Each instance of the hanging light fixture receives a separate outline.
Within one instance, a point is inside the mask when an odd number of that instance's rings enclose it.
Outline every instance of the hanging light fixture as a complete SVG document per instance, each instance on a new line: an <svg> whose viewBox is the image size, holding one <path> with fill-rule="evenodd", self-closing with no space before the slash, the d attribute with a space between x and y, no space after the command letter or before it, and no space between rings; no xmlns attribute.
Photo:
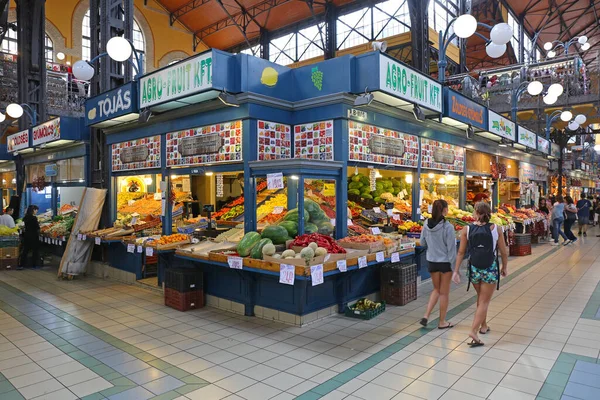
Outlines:
<svg viewBox="0 0 600 400"><path fill-rule="evenodd" d="M548 93L555 97L559 97L563 92L564 91L563 86L559 83L553 83L555 84L551 84L548 89Z"/></svg>
<svg viewBox="0 0 600 400"><path fill-rule="evenodd" d="M543 85L541 82L537 81L533 81L528 84L527 89L528 93L532 96L536 96L540 94L543 90Z"/></svg>
<svg viewBox="0 0 600 400"><path fill-rule="evenodd" d="M582 45L581 46L581 50L583 51L587 51L591 46L589 42L587 42Z"/></svg>
<svg viewBox="0 0 600 400"><path fill-rule="evenodd" d="M551 50L547 53L547 57L550 58L554 58L556 56L556 52L553 50Z"/></svg>
<svg viewBox="0 0 600 400"><path fill-rule="evenodd" d="M5 114L1 113L0 114L0 123L4 121L6 118Z"/></svg>
<svg viewBox="0 0 600 400"><path fill-rule="evenodd" d="M568 125L568 129L572 131L576 131L581 126L575 121L571 121Z"/></svg>
<svg viewBox="0 0 600 400"><path fill-rule="evenodd" d="M553 46L551 42L546 42L543 47L547 51L551 50Z"/></svg>
<svg viewBox="0 0 600 400"><path fill-rule="evenodd" d="M14 119L16 119L20 118L23 114L23 110L22 106L16 103L10 103L6 108L6 114L10 117Z"/></svg>
<svg viewBox="0 0 600 400"><path fill-rule="evenodd" d="M588 41L588 40L587 36L583 35L578 38L578 43L581 45L585 45Z"/></svg>
<svg viewBox="0 0 600 400"><path fill-rule="evenodd" d="M131 57L132 53L132 49L131 45L129 41L123 37L115 36L108 41L106 45L106 50L110 58L116 61L121 62L125 61Z"/></svg>
<svg viewBox="0 0 600 400"><path fill-rule="evenodd" d="M548 105L552 105L553 104L557 101L557 97L553 96L549 93L547 93L543 98L543 102Z"/></svg>
<svg viewBox="0 0 600 400"><path fill-rule="evenodd" d="M473 15L467 14L463 14L457 18L453 25L454 31L457 37L464 39L469 37L473 35L476 31L477 27L477 21Z"/></svg>
<svg viewBox="0 0 600 400"><path fill-rule="evenodd" d="M491 42L487 44L486 49L486 54L492 58L498 58L502 56L505 52L507 47L505 43L500 45Z"/></svg>
<svg viewBox="0 0 600 400"><path fill-rule="evenodd" d="M560 118L563 122L567 122L571 120L573 116L571 112L567 110L568 111L564 111L560 114Z"/></svg>
<svg viewBox="0 0 600 400"><path fill-rule="evenodd" d="M513 32L511 27L506 23L500 23L493 26L490 32L490 38L493 43L497 45L505 45L509 42L512 37Z"/></svg>
<svg viewBox="0 0 600 400"><path fill-rule="evenodd" d="M78 79L83 81L87 81L91 80L94 75L95 71L93 66L88 63L88 62L83 60L79 60L73 64L72 69L73 75Z"/></svg>
<svg viewBox="0 0 600 400"><path fill-rule="evenodd" d="M587 120L586 116L582 114L580 114L576 116L574 120L576 120L574 121L580 125L584 125Z"/></svg>

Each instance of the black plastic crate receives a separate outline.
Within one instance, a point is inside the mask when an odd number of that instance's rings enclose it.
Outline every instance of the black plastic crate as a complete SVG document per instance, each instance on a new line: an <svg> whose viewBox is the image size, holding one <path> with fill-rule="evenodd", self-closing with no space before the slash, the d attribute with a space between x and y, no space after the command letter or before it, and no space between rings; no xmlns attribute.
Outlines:
<svg viewBox="0 0 600 400"><path fill-rule="evenodd" d="M382 265L380 274L381 280L381 284L394 285L405 285L417 281L418 269L416 264L390 263Z"/></svg>
<svg viewBox="0 0 600 400"><path fill-rule="evenodd" d="M382 283L380 290L381 297L383 301L390 305L403 306L417 299L417 281L404 285L391 285Z"/></svg>
<svg viewBox="0 0 600 400"><path fill-rule="evenodd" d="M195 269L182 269L184 268L172 269L170 268L165 270L165 288L173 289L179 292L185 293L185 292L201 290L203 289L203 277L202 272Z"/></svg>

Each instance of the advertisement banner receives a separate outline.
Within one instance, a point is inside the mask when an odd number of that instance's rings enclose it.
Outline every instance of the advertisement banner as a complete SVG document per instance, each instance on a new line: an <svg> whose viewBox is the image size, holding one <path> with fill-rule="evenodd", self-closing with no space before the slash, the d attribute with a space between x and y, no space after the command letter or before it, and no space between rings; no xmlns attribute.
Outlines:
<svg viewBox="0 0 600 400"><path fill-rule="evenodd" d="M488 132L492 133L500 137L516 141L516 132L515 123L508 119L488 109Z"/></svg>
<svg viewBox="0 0 600 400"><path fill-rule="evenodd" d="M519 177L521 181L529 180L533 180L535 177L535 166L531 164L520 162L519 165Z"/></svg>
<svg viewBox="0 0 600 400"><path fill-rule="evenodd" d="M291 126L274 122L258 120L257 122L258 128L258 151L257 160L264 160L287 159L292 158L291 149Z"/></svg>
<svg viewBox="0 0 600 400"><path fill-rule="evenodd" d="M557 144L553 143L552 142L550 146L551 150L550 155L555 158L558 159L560 158L561 154L560 146Z"/></svg>
<svg viewBox="0 0 600 400"><path fill-rule="evenodd" d="M456 172L464 172L465 152L464 148L434 140L422 138L421 141L421 165L423 169L432 169Z"/></svg>
<svg viewBox="0 0 600 400"><path fill-rule="evenodd" d="M35 146L45 143L51 142L60 139L60 118L57 118L38 125L32 128L32 145Z"/></svg>
<svg viewBox="0 0 600 400"><path fill-rule="evenodd" d="M548 169L547 167L535 166L535 175L534 180L539 181L547 181L548 177Z"/></svg>
<svg viewBox="0 0 600 400"><path fill-rule="evenodd" d="M381 53L379 61L380 66L379 77L379 84L380 90L405 100L411 103L415 103L437 112L442 112L442 89L441 84L401 63Z"/></svg>
<svg viewBox="0 0 600 400"><path fill-rule="evenodd" d="M417 168L418 164L418 137L412 135L352 121L348 121L349 129L349 160L354 161L361 161L370 163L387 164L413 168Z"/></svg>
<svg viewBox="0 0 600 400"><path fill-rule="evenodd" d="M113 144L111 158L113 172L142 169L161 168L161 135L155 136L139 139Z"/></svg>
<svg viewBox="0 0 600 400"><path fill-rule="evenodd" d="M92 125L121 116L137 112L137 102L135 98L136 92L136 87L132 81L118 88L89 99L85 103L85 126Z"/></svg>
<svg viewBox="0 0 600 400"><path fill-rule="evenodd" d="M19 150L24 149L29 147L29 130L25 130L18 132L7 137L7 148L8 154Z"/></svg>
<svg viewBox="0 0 600 400"><path fill-rule="evenodd" d="M537 147L537 137L535 133L522 127L523 126L518 126L518 143L525 146L534 149L538 148Z"/></svg>
<svg viewBox="0 0 600 400"><path fill-rule="evenodd" d="M139 79L139 109L186 97L203 91L212 88L213 64L213 54L210 50L209 52L182 61L144 76Z"/></svg>
<svg viewBox="0 0 600 400"><path fill-rule="evenodd" d="M549 154L550 148L550 142L544 138L540 136L538 136L537 139L537 150L545 154Z"/></svg>
<svg viewBox="0 0 600 400"><path fill-rule="evenodd" d="M329 120L297 125L294 126L294 158L322 160L334 160L333 145L333 120Z"/></svg>
<svg viewBox="0 0 600 400"><path fill-rule="evenodd" d="M234 121L217 124L168 133L166 137L167 155L167 166L177 166L194 165L208 163L224 163L242 161L242 120Z"/></svg>
<svg viewBox="0 0 600 400"><path fill-rule="evenodd" d="M453 91L449 90L448 89L446 97L446 102L444 110L444 116L446 116L484 130L488 129L486 120L487 116L486 108L473 101Z"/></svg>

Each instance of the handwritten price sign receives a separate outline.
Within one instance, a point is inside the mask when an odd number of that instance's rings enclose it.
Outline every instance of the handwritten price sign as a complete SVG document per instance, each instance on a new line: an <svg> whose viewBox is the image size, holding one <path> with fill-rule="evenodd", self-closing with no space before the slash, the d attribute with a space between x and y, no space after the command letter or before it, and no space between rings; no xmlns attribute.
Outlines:
<svg viewBox="0 0 600 400"><path fill-rule="evenodd" d="M228 264L230 268L235 269L239 269L241 270L243 266L243 260L241 257L231 256L232 257L228 257Z"/></svg>
<svg viewBox="0 0 600 400"><path fill-rule="evenodd" d="M128 244L127 247L127 252L130 253L134 253L135 251L135 245L133 244Z"/></svg>
<svg viewBox="0 0 600 400"><path fill-rule="evenodd" d="M398 252L395 252L391 254L391 261L392 263L396 263L400 262L400 257Z"/></svg>
<svg viewBox="0 0 600 400"><path fill-rule="evenodd" d="M346 260L338 260L337 263L337 268L342 272L346 272L347 270L347 264Z"/></svg>
<svg viewBox="0 0 600 400"><path fill-rule="evenodd" d="M153 256L153 248L151 247L146 247L146 256L150 257Z"/></svg>
<svg viewBox="0 0 600 400"><path fill-rule="evenodd" d="M317 264L319 265L311 266L311 274L312 286L315 286L323 283L324 282L323 273L323 265L321 264Z"/></svg>
<svg viewBox="0 0 600 400"><path fill-rule="evenodd" d="M267 174L267 189L271 190L276 189L282 189L284 188L283 179L283 174L281 173L275 173L271 174Z"/></svg>
<svg viewBox="0 0 600 400"><path fill-rule="evenodd" d="M142 253L143 251L143 247L140 245L138 245L137 248L137 253Z"/></svg>
<svg viewBox="0 0 600 400"><path fill-rule="evenodd" d="M280 267L280 277L279 282L285 284L290 285L294 285L295 277L295 268L293 265L281 264Z"/></svg>
<svg viewBox="0 0 600 400"><path fill-rule="evenodd" d="M95 240L95 244L97 245L101 245L101 239L100 237L96 237Z"/></svg>
<svg viewBox="0 0 600 400"><path fill-rule="evenodd" d="M358 263L359 269L361 269L367 267L367 257L365 256L363 256L358 258Z"/></svg>
<svg viewBox="0 0 600 400"><path fill-rule="evenodd" d="M386 259L385 258L384 252L377 252L376 255L376 261L378 262L382 262Z"/></svg>

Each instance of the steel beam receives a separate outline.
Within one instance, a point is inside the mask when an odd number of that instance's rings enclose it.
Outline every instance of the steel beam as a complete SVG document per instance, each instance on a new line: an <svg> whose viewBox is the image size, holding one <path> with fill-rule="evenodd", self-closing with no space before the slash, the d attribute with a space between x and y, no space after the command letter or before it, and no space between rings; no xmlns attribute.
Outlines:
<svg viewBox="0 0 600 400"><path fill-rule="evenodd" d="M170 25L172 26L179 18L188 13L200 7L205 4L213 0L192 0L179 8L170 14Z"/></svg>
<svg viewBox="0 0 600 400"><path fill-rule="evenodd" d="M411 39L413 51L412 52L412 66L423 73L429 76L429 61L430 57L429 46L429 33L428 8L429 2L434 0L407 0L408 2L409 13L411 22Z"/></svg>

